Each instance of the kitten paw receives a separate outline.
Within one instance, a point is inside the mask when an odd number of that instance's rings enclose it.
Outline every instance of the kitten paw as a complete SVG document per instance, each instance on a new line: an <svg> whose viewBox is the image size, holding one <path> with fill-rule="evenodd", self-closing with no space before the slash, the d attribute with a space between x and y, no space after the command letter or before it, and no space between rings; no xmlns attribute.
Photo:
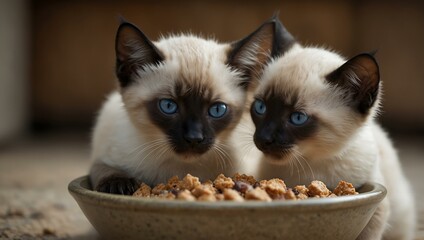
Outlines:
<svg viewBox="0 0 424 240"><path fill-rule="evenodd" d="M137 190L138 186L139 185L135 179L131 178L122 177L118 177L114 176L116 177L110 177L106 179L105 179L96 187L96 191L107 193L117 194L124 195L131 195Z"/></svg>

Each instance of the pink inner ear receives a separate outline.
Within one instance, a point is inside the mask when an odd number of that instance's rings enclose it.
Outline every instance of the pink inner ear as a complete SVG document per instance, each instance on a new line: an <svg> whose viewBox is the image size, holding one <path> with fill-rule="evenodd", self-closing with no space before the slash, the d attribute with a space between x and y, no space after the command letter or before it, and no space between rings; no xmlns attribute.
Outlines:
<svg viewBox="0 0 424 240"><path fill-rule="evenodd" d="M122 88L126 86L133 81L131 78L138 68L142 68L149 64L158 64L164 60L163 55L147 37L147 36L134 25L125 21L119 26L115 41L115 48L117 61L116 72Z"/></svg>
<svg viewBox="0 0 424 240"><path fill-rule="evenodd" d="M250 75L253 73L259 73L261 69L266 63L270 58L272 48L275 35L275 20L269 20L263 24L255 31L245 38L233 44L232 45L232 49L229 53L228 60L228 64L244 72L248 75Z"/></svg>
<svg viewBox="0 0 424 240"><path fill-rule="evenodd" d="M348 90L352 95L352 106L356 106L358 111L365 114L373 105L377 98L379 87L380 77L378 64L372 55L366 53L355 56L340 67L328 75L327 76L328 82Z"/></svg>
<svg viewBox="0 0 424 240"><path fill-rule="evenodd" d="M359 59L353 59L355 60L353 63L352 69L363 83L365 85L377 86L379 82L379 69L377 64L375 60L368 55L363 55L365 56L360 56Z"/></svg>
<svg viewBox="0 0 424 240"><path fill-rule="evenodd" d="M135 52L137 48L140 48L143 43L142 42L143 40L136 31L138 30L134 28L129 26L122 26L118 31L116 39L116 52L118 60L123 61L125 61L129 59L131 55ZM140 47L136 47L139 43Z"/></svg>

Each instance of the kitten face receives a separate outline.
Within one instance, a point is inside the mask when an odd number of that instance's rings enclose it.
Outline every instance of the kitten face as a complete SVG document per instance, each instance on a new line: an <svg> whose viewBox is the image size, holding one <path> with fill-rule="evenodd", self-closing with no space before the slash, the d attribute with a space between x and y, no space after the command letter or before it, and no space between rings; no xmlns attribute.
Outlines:
<svg viewBox="0 0 424 240"><path fill-rule="evenodd" d="M256 127L254 141L257 147L267 156L269 161L278 164L285 164L297 158L322 159L336 154L342 150L348 140L376 111L375 104L378 96L379 82L378 66L372 56L367 54L358 55L347 62L336 54L322 49L294 47L287 54L271 63L265 71L255 95L255 100L251 106L251 115Z"/></svg>
<svg viewBox="0 0 424 240"><path fill-rule="evenodd" d="M251 75L250 70L258 68L257 64L264 64L260 61L246 61L246 55L255 60L256 55L266 55L271 48L274 29L274 23L270 22L263 25L253 34L239 42L231 44L220 44L212 40L207 40L192 36L172 36L154 43L149 41L145 35L134 26L125 22L118 31L117 42L117 74L120 81L122 95L125 107L133 123L139 130L141 136L152 141L161 142L160 146L165 152L174 153L184 161L190 161L225 143L226 138L238 122L243 109L248 82Z"/></svg>
<svg viewBox="0 0 424 240"><path fill-rule="evenodd" d="M238 104L224 97L213 96L211 90L204 86L203 88L199 86L193 88L188 91L184 91L184 83L177 83L174 90L174 94L153 99L147 102L147 110L150 118L169 138L170 143L174 148L175 152L182 154L202 154L209 150L214 143L216 136L226 129L231 129L238 120L241 110ZM239 91L240 99L243 99L243 93ZM166 109L172 108L170 114Z"/></svg>

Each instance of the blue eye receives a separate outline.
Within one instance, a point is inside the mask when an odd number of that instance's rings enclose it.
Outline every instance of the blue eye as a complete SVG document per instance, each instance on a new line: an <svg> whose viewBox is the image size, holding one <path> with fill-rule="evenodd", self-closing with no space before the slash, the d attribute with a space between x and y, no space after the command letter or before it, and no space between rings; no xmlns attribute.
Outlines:
<svg viewBox="0 0 424 240"><path fill-rule="evenodd" d="M227 111L227 105L223 103L214 103L209 109L209 115L214 118L219 118L223 116L224 116Z"/></svg>
<svg viewBox="0 0 424 240"><path fill-rule="evenodd" d="M159 107L162 112L169 115L172 114L176 113L178 107L177 103L170 99L161 99L159 102Z"/></svg>
<svg viewBox="0 0 424 240"><path fill-rule="evenodd" d="M259 115L263 115L266 111L266 107L265 103L261 100L255 100L254 104L254 108L255 112Z"/></svg>
<svg viewBox="0 0 424 240"><path fill-rule="evenodd" d="M290 117L290 122L295 125L298 126L305 124L309 117L306 113L300 112L293 112Z"/></svg>

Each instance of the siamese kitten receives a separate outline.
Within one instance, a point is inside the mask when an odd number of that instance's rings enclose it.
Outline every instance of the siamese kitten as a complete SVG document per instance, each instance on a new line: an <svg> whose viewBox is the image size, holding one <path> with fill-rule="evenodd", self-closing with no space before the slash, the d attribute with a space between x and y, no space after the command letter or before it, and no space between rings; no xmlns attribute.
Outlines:
<svg viewBox="0 0 424 240"><path fill-rule="evenodd" d="M140 181L153 185L163 182L175 175L181 178L188 173L199 177L204 180L215 178L219 173L234 174L237 166L235 149L230 142L232 132L239 121L242 114L249 82L252 76L270 57L274 38L275 18L267 21L251 34L242 40L229 44L220 44L213 40L207 40L191 35L180 35L163 38L156 42L152 42L133 24L126 22L120 24L116 38L116 73L119 80L119 91L112 93L102 107L94 129L91 158L93 162L90 172L90 179L94 189L103 192L121 194L132 194Z"/></svg>
<svg viewBox="0 0 424 240"><path fill-rule="evenodd" d="M357 239L412 239L415 225L414 204L412 193L400 165L396 151L386 133L375 121L379 108L381 95L381 85L379 67L373 55L364 53L347 60L335 53L321 48L304 47L297 43L293 37L285 31L279 31L287 34L281 38L283 48L280 55L269 63L260 79L254 95L255 99L251 105L251 116L256 129L253 136L254 143L261 152L257 175L259 179L278 177L283 179L289 185L307 184L314 180L320 180L326 183L330 188L334 188L340 180L348 181L359 187L366 182L379 182L387 188L387 197L379 205L374 215ZM281 23L276 26L284 29Z"/></svg>

